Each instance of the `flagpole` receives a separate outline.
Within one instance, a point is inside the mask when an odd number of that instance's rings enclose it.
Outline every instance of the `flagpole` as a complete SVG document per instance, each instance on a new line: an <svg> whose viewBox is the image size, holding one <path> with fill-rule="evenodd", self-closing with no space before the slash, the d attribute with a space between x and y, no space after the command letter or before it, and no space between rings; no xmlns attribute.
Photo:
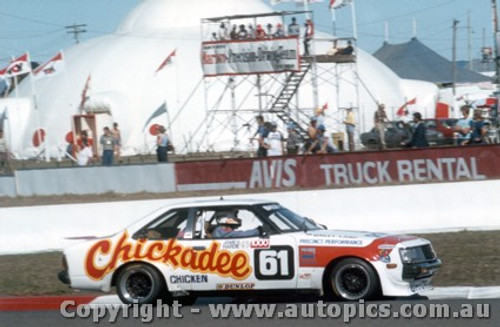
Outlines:
<svg viewBox="0 0 500 327"><path fill-rule="evenodd" d="M28 54L28 59L27 61L30 69L29 71L29 75L31 87L32 97L35 114L36 126L37 124L36 131L40 147L41 149L42 139L40 128L41 128L40 119L37 101L36 89L33 72L31 68L31 65L29 53ZM50 160L48 153L47 141L43 140L45 154L45 158L46 162L49 162Z"/></svg>
<svg viewBox="0 0 500 327"><path fill-rule="evenodd" d="M351 5L351 12L353 28L353 36L356 41L358 37L357 32L357 23L355 5L355 0L352 0Z"/></svg>

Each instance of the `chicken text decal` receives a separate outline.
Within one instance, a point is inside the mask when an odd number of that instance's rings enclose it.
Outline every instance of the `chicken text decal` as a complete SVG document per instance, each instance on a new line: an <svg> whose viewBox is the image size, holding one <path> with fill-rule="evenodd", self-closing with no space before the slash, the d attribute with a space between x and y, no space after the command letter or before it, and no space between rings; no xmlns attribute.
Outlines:
<svg viewBox="0 0 500 327"><path fill-rule="evenodd" d="M198 251L189 247L185 247L177 243L177 240L173 239L166 241L149 241L145 239L134 240L128 241L129 237L125 231L116 244L109 239L101 240L95 243L88 252L85 259L85 267L86 273L91 279L98 280L103 278L108 274L116 269L119 263L140 260L146 260L152 262L160 262L175 268L187 269L193 272L204 273L212 273L224 277L230 277L239 280L244 280L251 274L252 270L249 264L249 259L248 254L242 251L231 252L227 250L220 250L220 243L213 241L207 249Z"/></svg>

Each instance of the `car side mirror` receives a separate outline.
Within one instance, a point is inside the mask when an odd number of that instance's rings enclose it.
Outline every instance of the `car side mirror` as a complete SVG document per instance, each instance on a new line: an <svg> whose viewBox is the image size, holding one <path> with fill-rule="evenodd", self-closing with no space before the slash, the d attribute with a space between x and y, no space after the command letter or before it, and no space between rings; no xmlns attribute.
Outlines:
<svg viewBox="0 0 500 327"><path fill-rule="evenodd" d="M259 235L262 238L268 238L269 236L269 232L267 228L263 225L258 227Z"/></svg>

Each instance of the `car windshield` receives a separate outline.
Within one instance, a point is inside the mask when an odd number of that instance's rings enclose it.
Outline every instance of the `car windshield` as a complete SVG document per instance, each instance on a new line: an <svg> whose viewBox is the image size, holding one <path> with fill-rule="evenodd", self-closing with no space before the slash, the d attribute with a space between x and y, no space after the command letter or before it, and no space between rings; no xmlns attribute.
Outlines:
<svg viewBox="0 0 500 327"><path fill-rule="evenodd" d="M276 203L271 204L265 204L260 206L260 209L265 213L268 218L280 231L285 232L294 232L301 231L324 229L318 225L311 219L303 217L280 205Z"/></svg>

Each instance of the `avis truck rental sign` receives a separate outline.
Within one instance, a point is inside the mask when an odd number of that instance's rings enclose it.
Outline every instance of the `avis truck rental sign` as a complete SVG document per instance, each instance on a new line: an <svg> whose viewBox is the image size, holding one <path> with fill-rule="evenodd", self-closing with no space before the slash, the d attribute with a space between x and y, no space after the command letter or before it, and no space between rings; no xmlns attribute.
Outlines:
<svg viewBox="0 0 500 327"><path fill-rule="evenodd" d="M306 292L349 300L370 299L381 295L392 296L408 296L429 288L431 279L441 263L428 240L411 236L328 230L310 219L293 212L274 202L255 200L216 200L210 201L182 203L158 209L111 236L87 240L65 249L63 257L63 269L59 274L60 280L74 289L109 291L114 287L123 303L155 303L157 299L193 303L197 297L240 292L248 294L265 291Z"/></svg>

